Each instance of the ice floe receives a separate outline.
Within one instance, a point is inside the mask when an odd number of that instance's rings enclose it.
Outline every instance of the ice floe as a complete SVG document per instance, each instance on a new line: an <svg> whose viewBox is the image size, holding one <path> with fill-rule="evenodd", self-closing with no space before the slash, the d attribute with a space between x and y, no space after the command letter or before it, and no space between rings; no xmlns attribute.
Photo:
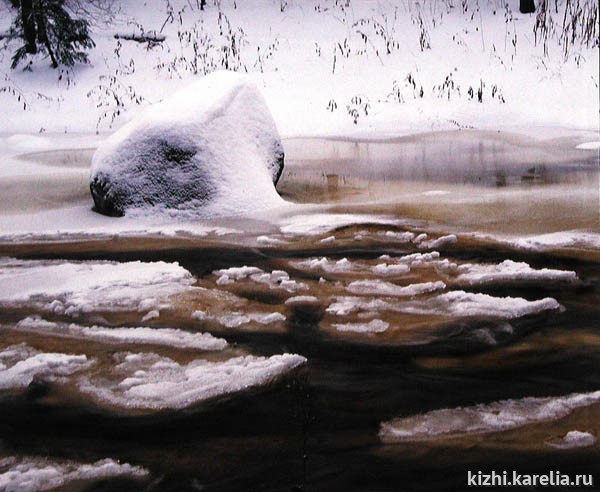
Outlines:
<svg viewBox="0 0 600 492"><path fill-rule="evenodd" d="M549 397L545 398L529 397L511 400L504 400L487 404L482 404L466 407L448 408L430 411L426 413L392 420L381 424L379 435L384 442L419 441L443 437L451 437L474 433L484 433L504 431L535 423L560 419L567 416L575 409L600 403L600 390L589 393L572 394L561 397ZM582 437L573 435L574 441Z"/></svg>
<svg viewBox="0 0 600 492"><path fill-rule="evenodd" d="M102 404L108 404L123 408L146 410L182 409L212 398L265 385L306 362L304 357L293 354L285 354L266 357L249 355L232 358L224 361L214 362L198 359L186 364L180 364L169 358L152 353L124 353L114 354L115 366L113 371L109 376L80 378L79 387L80 391Z"/></svg>
<svg viewBox="0 0 600 492"><path fill-rule="evenodd" d="M410 266L405 264L394 264L380 263L371 268L372 272L376 275L382 276L386 276L399 275L410 271Z"/></svg>
<svg viewBox="0 0 600 492"><path fill-rule="evenodd" d="M59 337L97 341L103 343L130 344L145 344L211 351L217 351L225 349L228 344L224 339L217 338L207 333L193 333L178 329L141 327L127 328L114 328L95 326L84 326L72 324L50 322L37 317L29 317L18 322L15 328L22 331L26 331Z"/></svg>
<svg viewBox="0 0 600 492"><path fill-rule="evenodd" d="M447 285L440 281L412 284L405 286L399 286L390 282L374 279L376 280L360 280L351 282L345 289L352 293L359 295L375 295L405 297L414 296L439 290L443 290Z"/></svg>
<svg viewBox="0 0 600 492"><path fill-rule="evenodd" d="M26 304L32 304L43 310L73 316L87 312L104 310L148 312L170 307L169 297L194 289L195 278L177 263L155 262L130 262L86 261L82 262L21 260L3 257L0 261L0 304L20 306Z"/></svg>
<svg viewBox="0 0 600 492"><path fill-rule="evenodd" d="M511 260L506 260L498 264L466 264L458 265L450 263L443 265L441 264L437 266L441 270L454 275L453 281L459 283L465 283L471 285L476 285L491 282L555 280L573 282L578 280L577 274L573 271L550 269L546 268L538 269L531 268L530 265L524 262L515 262Z"/></svg>
<svg viewBox="0 0 600 492"><path fill-rule="evenodd" d="M400 242L406 243L411 241L415 239L415 234L409 231L401 232L393 231L389 230L387 231L382 231L378 233L379 236L383 236L385 239L389 239Z"/></svg>
<svg viewBox="0 0 600 492"><path fill-rule="evenodd" d="M266 272L259 268L245 266L241 267L235 267L213 271L213 274L218 276L217 285L230 285L240 280L247 279L257 283L265 284L272 289L281 289L290 292L294 292L300 290L307 290L310 288L305 284L291 279L288 273L282 270L274 270L271 272Z"/></svg>
<svg viewBox="0 0 600 492"><path fill-rule="evenodd" d="M228 312L217 314L208 313L207 311L197 310L192 313L192 318L202 321L211 320L216 322L228 328L235 328L249 323L254 322L264 325L286 320L286 316L278 312L267 313L255 312Z"/></svg>
<svg viewBox="0 0 600 492"><path fill-rule="evenodd" d="M30 457L8 457L0 459L0 490L8 492L33 492L50 490L65 486L73 482L87 482L118 477L141 478L148 476L149 472L143 468L124 463L119 463L111 459L100 460L90 464L84 464L71 461L56 461L47 459Z"/></svg>
<svg viewBox="0 0 600 492"><path fill-rule="evenodd" d="M445 235L435 239L418 241L418 247L425 249L432 249L441 247L456 243L457 239L456 235L451 234L449 235Z"/></svg>
<svg viewBox="0 0 600 492"><path fill-rule="evenodd" d="M374 319L367 323L357 323L335 324L331 325L338 331L343 332L368 333L381 333L386 331L389 327L389 323L379 319Z"/></svg>
<svg viewBox="0 0 600 492"><path fill-rule="evenodd" d="M586 150L593 150L600 149L600 141L591 141L589 142L585 142L577 145L575 149Z"/></svg>
<svg viewBox="0 0 600 492"><path fill-rule="evenodd" d="M426 300L413 300L402 302L390 302L384 299L365 298L348 296L339 296L329 305L326 311L331 314L342 316L361 311L370 311L377 312L388 311L415 314L432 315L443 315L456 317L485 316L508 318L516 318L549 310L560 309L560 305L554 298L548 298L532 301L516 297L496 297L485 294L467 292L458 290L428 297Z"/></svg>
<svg viewBox="0 0 600 492"><path fill-rule="evenodd" d="M585 432L574 430L568 432L566 435L559 439L547 441L546 444L557 449L569 449L593 446L597 441L596 437L589 432Z"/></svg>
<svg viewBox="0 0 600 492"><path fill-rule="evenodd" d="M440 253L436 251L424 253L414 253L398 257L392 257L389 255L381 255L379 259L390 263L407 265L409 268L436 265L439 260L440 262Z"/></svg>
<svg viewBox="0 0 600 492"><path fill-rule="evenodd" d="M319 269L328 273L349 273L361 269L361 265L356 262L352 262L345 258L338 260L330 260L324 256L320 258L311 258L304 260L290 262L290 265L295 268L309 270Z"/></svg>
<svg viewBox="0 0 600 492"><path fill-rule="evenodd" d="M89 367L93 362L84 355L76 355L61 353L43 353L24 344L20 344L7 347L0 352L0 390L7 390L25 388L36 378L41 378L47 381L56 381Z"/></svg>
<svg viewBox="0 0 600 492"><path fill-rule="evenodd" d="M288 305L293 304L305 304L318 303L319 299L318 298L314 296L304 295L305 296L301 295L299 296L295 296L288 298L284 303Z"/></svg>
<svg viewBox="0 0 600 492"><path fill-rule="evenodd" d="M600 233L582 230L568 230L550 233L517 237L510 237L479 234L473 234L474 237L479 237L485 240L490 240L508 245L514 248L535 251L541 251L568 248L566 249L589 249L593 250L600 249Z"/></svg>

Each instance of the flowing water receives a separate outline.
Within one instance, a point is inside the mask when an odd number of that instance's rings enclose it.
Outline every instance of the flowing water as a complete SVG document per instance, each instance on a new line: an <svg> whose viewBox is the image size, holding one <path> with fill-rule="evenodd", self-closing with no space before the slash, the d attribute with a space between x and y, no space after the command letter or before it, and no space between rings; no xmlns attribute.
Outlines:
<svg viewBox="0 0 600 492"><path fill-rule="evenodd" d="M460 490L467 487L467 471L592 473L600 481L600 283L599 162L597 152L576 150L577 136L548 136L542 141L514 134L463 131L430 134L380 142L307 139L287 140L286 169L277 188L286 199L300 205L278 212L277 219L223 220L210 224L227 229L199 234L187 226L166 235L156 228L128 233L5 234L0 251L0 315L0 368L12 376L0 380L0 472L16 469L8 457L40 459L43 465L68 462L93 463L106 458L144 468L147 473L91 478L82 474L62 486L64 490ZM64 173L41 191L38 178L13 177L0 180L3 225L36 211L65 216L65 207L90 207L84 179L91 150L38 153L19 157ZM111 327L152 327L161 337L140 340L127 330L111 339ZM197 363L216 368L208 382L195 370ZM41 354L54 354L51 362L36 369ZM56 354L85 355L86 359L57 360ZM291 357L274 360L276 354L300 354L306 361ZM213 338L185 338L203 331Z"/></svg>

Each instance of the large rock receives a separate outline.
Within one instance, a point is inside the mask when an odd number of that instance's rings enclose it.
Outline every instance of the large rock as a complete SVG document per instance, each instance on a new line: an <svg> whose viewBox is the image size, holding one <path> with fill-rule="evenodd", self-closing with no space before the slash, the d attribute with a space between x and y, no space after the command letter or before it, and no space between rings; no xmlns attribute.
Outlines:
<svg viewBox="0 0 600 492"><path fill-rule="evenodd" d="M106 215L119 216L136 209L190 210L205 215L239 214L283 203L274 187L283 171L284 152L276 127L264 100L256 86L249 82L247 77L233 72L216 72L205 77L150 108L111 136L96 152L92 161L90 185L96 211Z"/></svg>

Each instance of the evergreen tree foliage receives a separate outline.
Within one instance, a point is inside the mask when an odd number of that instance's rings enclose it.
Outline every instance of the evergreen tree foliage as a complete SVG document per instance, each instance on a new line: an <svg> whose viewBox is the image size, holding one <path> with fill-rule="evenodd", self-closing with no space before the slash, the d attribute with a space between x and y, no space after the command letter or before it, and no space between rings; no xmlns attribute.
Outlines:
<svg viewBox="0 0 600 492"><path fill-rule="evenodd" d="M70 67L78 63L88 63L88 57L86 51L96 45L90 36L89 23L86 19L77 19L72 17L65 4L67 0L19 0L18 12L6 37L8 41L19 40L23 43L13 54L11 68L15 68L27 60L28 56L38 54L49 57L53 68L64 66Z"/></svg>

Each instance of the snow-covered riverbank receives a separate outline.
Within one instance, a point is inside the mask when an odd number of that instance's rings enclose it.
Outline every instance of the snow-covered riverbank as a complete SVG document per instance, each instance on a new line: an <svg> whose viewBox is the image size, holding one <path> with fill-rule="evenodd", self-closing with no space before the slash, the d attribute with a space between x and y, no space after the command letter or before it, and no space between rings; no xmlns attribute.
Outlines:
<svg viewBox="0 0 600 492"><path fill-rule="evenodd" d="M345 1L323 0L309 2L269 0L209 2L205 11L197 10L195 2L152 0L145 2L120 2L121 10L109 25L96 24L92 32L97 45L90 53L91 64L78 66L68 73L51 69L47 60L36 60L31 71L9 70L11 48L0 54L0 72L4 74L0 99L3 115L0 133L109 131L122 125L145 106L155 103L209 71L225 68L249 73L264 93L282 136L394 136L421 131L463 128L496 128L503 125L560 126L593 130L598 128L598 48L576 42L565 55L565 43L560 41L561 8L547 12L555 24L545 43L539 30L534 34L535 14L519 14L517 0L395 2L384 0ZM160 32L167 38L156 46L114 38L115 34L150 32ZM7 27L12 15L7 11L2 14L1 30Z"/></svg>

